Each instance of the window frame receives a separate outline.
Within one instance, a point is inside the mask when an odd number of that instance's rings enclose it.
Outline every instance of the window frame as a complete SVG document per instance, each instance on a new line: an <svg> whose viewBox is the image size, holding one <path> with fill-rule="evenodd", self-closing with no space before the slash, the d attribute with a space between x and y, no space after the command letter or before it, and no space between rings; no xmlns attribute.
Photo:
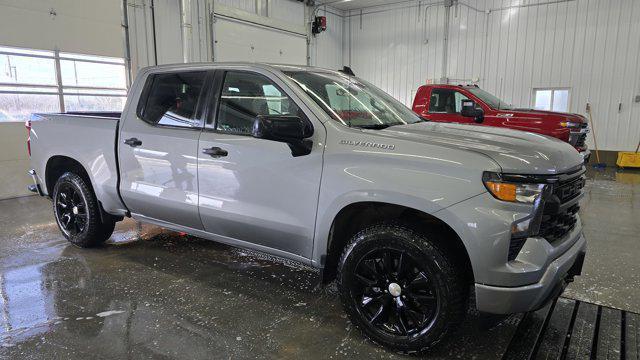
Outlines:
<svg viewBox="0 0 640 360"><path fill-rule="evenodd" d="M431 109L431 98L434 90L449 91L453 92L454 94L454 110L456 106L455 103L455 93L459 93L462 96L468 100L475 100L471 98L466 94L456 89L453 89L441 87L433 87L430 91L428 97L429 101L428 102L427 113L430 114L437 114L456 115L460 115L462 111L458 112L432 112Z"/></svg>
<svg viewBox="0 0 640 360"><path fill-rule="evenodd" d="M301 111L304 116L303 120L314 130L314 126L307 113L306 106L301 105L297 98L290 93L290 89L286 89L287 86L282 86L272 77L257 71L242 69L231 69L218 69L214 70L213 79L210 88L210 93L205 102L205 113L203 116L206 119L204 127L204 131L227 135L238 136L253 137L253 135L244 133L223 131L217 129L218 121L218 116L220 109L220 101L227 73L231 72L238 73L246 73L263 77L269 80L274 86L285 94ZM206 104L211 104L207 107Z"/></svg>
<svg viewBox="0 0 640 360"><path fill-rule="evenodd" d="M544 111L561 112L565 112L569 113L571 108L572 92L572 87L534 87L532 92L531 103L531 108L535 110ZM557 111L553 109L555 94L556 91L562 91L566 90L568 95L567 102L567 107L566 111ZM544 109L536 109L536 95L538 91L551 91L550 107L548 110Z"/></svg>
<svg viewBox="0 0 640 360"><path fill-rule="evenodd" d="M212 83L213 71L204 69L191 69L187 70L177 70L158 71L150 73L146 76L144 84L136 105L136 116L138 120L149 126L161 128L177 129L196 130L200 131L204 128L205 116L206 110ZM199 95L193 116L194 124L190 126L169 125L149 122L144 119L143 114L148 102L151 89L156 77L160 75L184 73L200 73L201 72L205 74L202 89Z"/></svg>
<svg viewBox="0 0 640 360"><path fill-rule="evenodd" d="M54 68L55 84L5 83L0 81L0 87L4 87L15 88L12 90L0 90L0 94L17 95L55 95L58 99L58 111L62 113L66 112L65 96L87 96L111 98L116 97L126 98L129 89L128 66L124 58L107 57L98 55L60 52L60 50L47 50L17 47L0 45L0 55L24 57L26 58L45 59L53 60L54 64ZM61 60L89 63L106 64L123 66L125 78L125 88L113 87L85 86L73 85L64 85L62 77ZM111 90L112 94L102 93L99 91L107 92ZM42 89L42 91L36 91L32 89ZM116 92L122 92L120 95Z"/></svg>

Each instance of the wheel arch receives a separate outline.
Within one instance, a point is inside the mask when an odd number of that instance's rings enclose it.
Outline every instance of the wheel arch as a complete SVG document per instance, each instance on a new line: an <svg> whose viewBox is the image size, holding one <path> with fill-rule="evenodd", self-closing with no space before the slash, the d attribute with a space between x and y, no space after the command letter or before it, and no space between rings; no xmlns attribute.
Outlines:
<svg viewBox="0 0 640 360"><path fill-rule="evenodd" d="M45 167L45 184L48 196L53 199L53 190L58 179L64 174L68 172L74 173L81 177L86 183L96 199L98 205L100 217L103 222L107 221L111 217L114 221L118 221L122 220L122 216L115 216L106 212L102 203L97 195L91 178L83 165L77 160L67 156L61 155L56 155L49 158Z"/></svg>
<svg viewBox="0 0 640 360"><path fill-rule="evenodd" d="M72 172L83 178L94 192L95 192L90 176L82 164L78 161L70 157L62 155L55 155L48 158L45 168L45 184L47 192L51 198L53 195L53 189L58 179L66 172Z"/></svg>
<svg viewBox="0 0 640 360"><path fill-rule="evenodd" d="M455 230L436 216L412 207L392 203L371 201L359 201L347 205L341 208L335 216L332 221L326 245L326 252L321 261L323 266L322 277L323 283L327 283L335 279L339 260L344 248L352 236L365 227L385 221L399 221L409 224L418 231L423 229L436 230L444 235L436 240L439 247L450 255L455 266L462 269L465 278L470 284L474 282L473 270L469 254L462 240Z"/></svg>

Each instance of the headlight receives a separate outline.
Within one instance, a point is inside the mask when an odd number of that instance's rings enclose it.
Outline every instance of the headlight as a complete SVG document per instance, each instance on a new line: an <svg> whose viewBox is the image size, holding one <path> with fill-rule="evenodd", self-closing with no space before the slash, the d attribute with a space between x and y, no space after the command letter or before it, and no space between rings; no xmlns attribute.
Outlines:
<svg viewBox="0 0 640 360"><path fill-rule="evenodd" d="M540 184L509 182L503 180L500 174L491 172L485 172L483 176L483 181L485 186L494 197L500 200L519 203L534 204L539 197L541 197L547 185L545 184Z"/></svg>
<svg viewBox="0 0 640 360"><path fill-rule="evenodd" d="M582 124L580 123L573 122L569 121L566 121L559 124L563 127L565 127L570 129L574 129L581 128Z"/></svg>

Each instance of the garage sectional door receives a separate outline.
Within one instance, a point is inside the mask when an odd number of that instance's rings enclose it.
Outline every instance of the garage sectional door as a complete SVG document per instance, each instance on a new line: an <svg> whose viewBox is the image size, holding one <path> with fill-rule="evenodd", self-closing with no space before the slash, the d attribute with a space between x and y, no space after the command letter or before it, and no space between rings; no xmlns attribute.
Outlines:
<svg viewBox="0 0 640 360"><path fill-rule="evenodd" d="M306 40L303 35L286 32L248 23L225 18L216 18L215 26L214 55L216 61L238 61L261 62L302 65L306 64Z"/></svg>

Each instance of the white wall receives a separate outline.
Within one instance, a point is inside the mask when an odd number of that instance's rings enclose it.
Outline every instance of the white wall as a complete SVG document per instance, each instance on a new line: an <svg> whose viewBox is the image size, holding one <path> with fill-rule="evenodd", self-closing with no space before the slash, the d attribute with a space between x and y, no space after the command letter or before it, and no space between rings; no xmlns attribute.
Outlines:
<svg viewBox="0 0 640 360"><path fill-rule="evenodd" d="M32 194L25 188L33 182L27 174L29 167L29 160L26 145L27 131L23 123L19 122L14 122L10 123L0 123L0 199L4 199L19 196L28 195Z"/></svg>
<svg viewBox="0 0 640 360"><path fill-rule="evenodd" d="M311 38L311 43L310 64L316 66L332 69L341 69L345 63L344 61L345 31L345 12L326 6L322 6L318 11L317 16L326 16L327 20L327 30Z"/></svg>
<svg viewBox="0 0 640 360"><path fill-rule="evenodd" d="M152 0L127 0L127 14L129 35L131 66L132 73L134 77L138 69L148 66L184 62L184 56L183 37L181 13L179 0L153 0L154 11L152 11ZM211 0L191 0L191 13L187 23L190 33L187 40L189 44L188 58L191 62L210 61L209 12L212 4Z"/></svg>
<svg viewBox="0 0 640 360"><path fill-rule="evenodd" d="M444 7L439 5L429 9L425 18L425 2L409 2L393 6L364 9L360 26L360 11L351 11L347 26L347 44L350 48L352 67L357 74L381 87L410 106L416 89L428 79L439 79L444 76L461 81L470 81L477 77L480 86L517 106L532 107L533 87L571 87L570 111L585 114L585 104L591 102L599 147L605 150L626 150L635 148L640 136L640 104L633 101L634 97L640 94L640 0L577 0L514 8L508 6L526 3L520 0L462 0L482 11L477 11L461 4L451 9L449 32L448 73L442 74ZM545 0L525 1L530 5L548 2ZM388 12L377 12L386 9L396 9ZM593 139L590 135L589 140L593 147Z"/></svg>
<svg viewBox="0 0 640 360"><path fill-rule="evenodd" d="M123 57L124 46L121 22L121 2L116 0L105 1L99 0L85 0L81 1L67 0L0 0L0 45L16 47L52 50L57 49L64 52L82 53L118 57ZM27 174L29 163L26 147L27 132L23 123L0 123L0 199L31 194L25 189L32 181Z"/></svg>
<svg viewBox="0 0 640 360"><path fill-rule="evenodd" d="M214 55L216 61L242 61L305 65L307 61L307 47L305 35L290 33L259 26L253 24L226 18L217 18L215 24L214 33L215 40Z"/></svg>
<svg viewBox="0 0 640 360"><path fill-rule="evenodd" d="M306 42L287 39L292 41L265 41L249 35L246 30L251 29L266 34L279 32L273 28L284 30L281 34L297 34L298 39L305 36L305 4L290 0L191 0L191 33L188 39L190 51L189 62L211 61L213 55L216 61L242 60L249 61L276 61L278 57L268 56L264 59L250 49L260 47L265 49L269 46L274 47L276 53L282 52L286 61L286 53L295 54L296 63L300 63L300 55L303 54L302 63L306 63ZM128 0L127 12L128 16L132 71L135 75L136 69L157 64L178 63L184 61L183 48L184 41L179 0L153 0L155 10L152 17L152 0ZM221 49L216 49L217 45L216 40L229 43L229 37L237 33L231 47L220 45ZM229 19L238 19L235 23L238 31L229 32ZM296 50L288 46L281 49L276 47L291 42L298 44ZM243 54L246 47L246 58L236 56L238 52ZM212 13L216 13L216 19L212 22ZM155 20L155 35L152 25ZM235 53L228 53L231 48Z"/></svg>
<svg viewBox="0 0 640 360"><path fill-rule="evenodd" d="M410 105L418 87L428 79L441 77L442 63L444 8L440 6L427 7L424 3L419 7L416 1L395 6L379 7L363 10L360 17L360 11L351 11L347 21L347 61L357 75L373 83L404 103Z"/></svg>

